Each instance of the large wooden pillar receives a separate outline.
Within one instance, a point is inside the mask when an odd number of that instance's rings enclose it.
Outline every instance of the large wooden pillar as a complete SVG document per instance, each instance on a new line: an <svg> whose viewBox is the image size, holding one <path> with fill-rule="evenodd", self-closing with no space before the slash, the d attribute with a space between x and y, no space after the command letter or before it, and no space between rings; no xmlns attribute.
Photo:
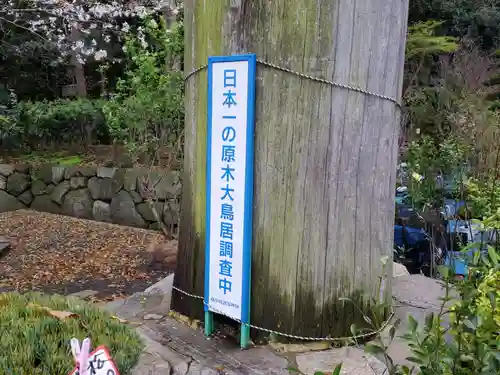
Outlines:
<svg viewBox="0 0 500 375"><path fill-rule="evenodd" d="M378 293L375 286L381 273L381 258L386 255L392 256L395 174L401 109L392 101L318 82L258 64L255 143L254 228L251 319L253 324L284 332L308 336L345 335L356 319L351 305L339 302L339 297L352 297L359 300L362 292ZM401 95L407 22L408 0L210 0L185 0L185 72L189 73L207 63L208 56L253 53L261 60L301 73L322 78L399 99ZM185 155L178 263L174 285L188 292L203 296L206 182L207 92L207 71L203 70L190 78L186 90ZM202 318L202 302L174 292L172 308L185 315Z"/></svg>

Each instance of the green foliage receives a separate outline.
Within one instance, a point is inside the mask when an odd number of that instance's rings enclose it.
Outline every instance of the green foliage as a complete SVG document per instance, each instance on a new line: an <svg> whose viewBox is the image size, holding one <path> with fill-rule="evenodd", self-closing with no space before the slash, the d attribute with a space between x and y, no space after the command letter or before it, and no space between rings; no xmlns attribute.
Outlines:
<svg viewBox="0 0 500 375"><path fill-rule="evenodd" d="M419 132L407 134L409 138L418 138L419 134L430 135L439 142L451 133L463 132L461 128L471 131L485 125L486 119L480 119L496 107L487 102L488 98L495 100L499 94L494 90L495 80L495 60L485 49L481 49L481 43L470 35L454 32L455 28L449 25L466 21L469 27L476 21L457 14L463 11L471 15L470 6L461 1L444 0L431 2L422 0L411 4L413 13L407 39L404 100L407 108L409 128ZM488 90L484 89L487 85L491 86ZM477 124L478 119L483 124ZM458 21L455 16L463 20Z"/></svg>
<svg viewBox="0 0 500 375"><path fill-rule="evenodd" d="M17 100L15 93L3 85L0 84L0 141L6 137L12 127L14 127L17 120L18 113L16 108Z"/></svg>
<svg viewBox="0 0 500 375"><path fill-rule="evenodd" d="M107 345L121 375L129 374L131 369L137 361L143 346L137 334L126 326L111 318L110 314L98 309L83 301L73 298L65 298L57 295L51 296L34 293L23 295L15 293L0 294L0 334L2 338L0 342L0 373L35 373L57 375L66 375L74 368L74 363L71 353L69 343L72 337L82 340L86 337L90 337L93 345ZM62 320L50 315L45 308L58 311L65 311L77 314L76 318L69 318Z"/></svg>
<svg viewBox="0 0 500 375"><path fill-rule="evenodd" d="M417 57L421 57L429 55L450 53L456 51L458 47L457 39L449 36L436 36L436 29L441 26L442 26L443 22L431 21L426 21L415 24L409 27L406 45L406 58L411 59Z"/></svg>
<svg viewBox="0 0 500 375"><path fill-rule="evenodd" d="M488 252L482 255L478 250L469 264L470 277L462 281L453 282L451 270L442 267L441 272L445 279L445 294L440 312L436 315L431 314L427 317L425 327L420 327L416 321L410 319L411 330L403 337L408 343L413 356L408 359L420 367L412 372L406 372L396 366L394 374L403 374L412 373L425 375L430 374L436 375L497 374L500 370L500 357L498 353L500 346L500 315L496 307L500 300L496 294L500 279L500 254L492 247L488 247ZM483 244L472 243L462 250L466 251L476 248L482 248ZM490 219L483 223L486 228L492 223ZM445 329L447 321L450 325Z"/></svg>
<svg viewBox="0 0 500 375"><path fill-rule="evenodd" d="M442 26L446 34L460 38L469 38L482 45L486 49L494 48L498 43L500 32L500 14L499 9L500 3L496 0L410 0L410 7L409 22L411 24L432 19L445 20Z"/></svg>
<svg viewBox="0 0 500 375"><path fill-rule="evenodd" d="M68 166L73 165L80 165L85 162L83 158L79 155L69 154L65 152L53 152L35 151L30 152L22 154L19 158L20 162L26 164L30 165L35 166L46 164L55 165L64 165Z"/></svg>
<svg viewBox="0 0 500 375"><path fill-rule="evenodd" d="M438 191L444 187L436 182L436 176L452 176L453 180L453 186L451 191L446 192L447 195L455 196L459 195L463 184L463 177L467 169L466 161L470 148L467 144L463 144L458 139L451 137L445 140L441 143L436 143L435 139L429 136L424 136L417 141L413 141L409 146L406 158L410 175L414 173L424 177L422 179L410 178L408 182L409 195L414 206L420 209L426 207L439 205L444 192Z"/></svg>
<svg viewBox="0 0 500 375"><path fill-rule="evenodd" d="M405 103L408 109L409 117L413 127L418 130L421 134L434 136L435 138L440 137L449 132L453 125L450 120L449 113L455 111L456 106L455 95L449 90L441 86L426 87L425 86L408 91L405 97Z"/></svg>
<svg viewBox="0 0 500 375"><path fill-rule="evenodd" d="M459 283L458 288L462 298L454 303L450 310L451 333L457 340L456 346L461 352L460 362L457 366L456 374L496 373L500 372L500 358L498 354L500 349L500 311L497 307L500 302L500 256L494 248L490 247L487 255L476 254L470 267L470 272L474 277L468 282Z"/></svg>
<svg viewBox="0 0 500 375"><path fill-rule="evenodd" d="M500 188L495 177L491 176L485 180L481 180L474 177L469 178L466 183L467 193L467 199L471 206L472 212L474 213L474 217L483 218L492 217L500 207Z"/></svg>
<svg viewBox="0 0 500 375"><path fill-rule="evenodd" d="M439 171L446 174L454 171L466 158L468 147L460 143L459 139L450 138L446 139L441 143L436 143L435 140L428 136L424 136L417 141L412 142L409 148L407 156L407 161L414 172L425 175Z"/></svg>
<svg viewBox="0 0 500 375"><path fill-rule="evenodd" d="M387 334L380 334L371 342L365 345L365 351L382 359L388 370L388 375L468 375L472 374L491 375L500 373L500 310L498 306L500 302L500 254L490 246L487 253L482 255L478 251L470 265L471 277L462 281L454 281L450 270L442 267L441 272L444 277L445 293L439 313L427 315L424 325L420 325L413 317L409 315L409 330L401 337L406 341L412 354L407 359L413 366L407 366L396 364L387 352L396 335L396 330L401 322L396 320L388 324L384 330ZM383 320L366 317L364 318L374 332L382 328ZM387 308L386 304L380 304L380 312ZM338 365L333 373L340 373L341 365ZM481 244L473 244L464 250L476 247ZM317 375L326 375L326 372L318 371ZM354 334L358 332L355 327L351 327ZM290 369L294 372L301 372L295 369ZM485 226L492 223L485 221Z"/></svg>
<svg viewBox="0 0 500 375"><path fill-rule="evenodd" d="M475 307L476 309L476 313L484 318L481 324L481 335L488 335L500 326L500 309L497 307L500 306L500 270L491 268L485 276L483 280L478 287L478 295Z"/></svg>
<svg viewBox="0 0 500 375"><path fill-rule="evenodd" d="M60 99L53 101L31 102L21 102L16 106L18 119L14 125L2 128L4 135L4 143L13 147L25 146L34 149L45 146L64 143L80 143L85 142L89 144L101 140L106 141L108 137L107 130L104 125L104 117L102 113L102 100L78 99L74 100Z"/></svg>
<svg viewBox="0 0 500 375"><path fill-rule="evenodd" d="M341 373L342 368L342 364L338 364L333 370L334 371L326 373L322 371L315 371L313 375L340 375ZM293 367L289 367L288 370L289 370L291 374L295 374L306 375L298 369Z"/></svg>
<svg viewBox="0 0 500 375"><path fill-rule="evenodd" d="M425 366L421 370L423 374L464 374L497 374L500 370L500 359L498 355L500 347L500 315L496 307L500 300L493 292L498 288L500 265L500 254L492 247L488 246L488 253L482 254L476 250L475 255L469 264L469 271L470 277L453 285L454 290L458 292L457 298L452 296L452 285L449 280L446 284L446 297L441 311L427 331L421 332L414 332L408 339L417 338L417 346L411 348L416 359L415 363L423 362ZM435 341L435 345L427 349L423 344L427 337ZM483 244L474 243L467 246L464 251L483 247ZM445 329L446 314L449 316L449 328ZM451 336L450 340L444 341L445 333ZM426 361L426 358L434 358L434 361Z"/></svg>
<svg viewBox="0 0 500 375"><path fill-rule="evenodd" d="M164 146L176 146L181 136L184 117L184 84L182 72L171 67L179 62L177 58L183 54L183 25L180 21L168 31L162 19L159 24L151 19L146 22L146 39L150 42L145 45L136 37L130 34L125 43L127 59L131 62L124 74L123 78L118 81L115 92L104 106L104 111L109 131L114 139L127 145L133 153L145 153L156 158L158 150Z"/></svg>

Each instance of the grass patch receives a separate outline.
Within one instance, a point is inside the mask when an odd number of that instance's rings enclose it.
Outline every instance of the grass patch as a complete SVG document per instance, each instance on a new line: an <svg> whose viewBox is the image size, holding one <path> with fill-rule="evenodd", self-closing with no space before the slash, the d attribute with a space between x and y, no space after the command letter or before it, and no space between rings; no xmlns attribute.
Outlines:
<svg viewBox="0 0 500 375"><path fill-rule="evenodd" d="M82 158L78 155L71 155L64 152L30 152L32 153L20 155L19 160L24 163L35 165L45 164L62 165L68 165L68 166L81 164L83 162Z"/></svg>
<svg viewBox="0 0 500 375"><path fill-rule="evenodd" d="M0 374L11 374L66 375L74 368L74 364L70 348L70 338L75 337L81 341L86 337L91 337L93 349L99 345L107 345L121 375L127 375L136 363L143 348L143 344L137 334L127 326L111 318L110 314L76 298L36 293L19 294L15 293L0 294ZM77 317L62 319L52 316L45 308L60 311L73 312Z"/></svg>

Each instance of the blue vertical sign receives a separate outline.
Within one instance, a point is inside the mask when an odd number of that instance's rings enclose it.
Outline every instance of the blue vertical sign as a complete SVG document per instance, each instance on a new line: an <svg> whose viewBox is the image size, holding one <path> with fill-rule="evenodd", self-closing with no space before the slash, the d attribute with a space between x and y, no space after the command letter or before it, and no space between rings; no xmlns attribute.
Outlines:
<svg viewBox="0 0 500 375"><path fill-rule="evenodd" d="M251 266L252 226L254 125L256 56L250 53L249 55L210 57L208 63L208 134L207 157L207 231L205 261L205 302L205 329L207 335L213 332L213 313L220 313L244 323L241 327L241 347L247 347L249 339Z"/></svg>

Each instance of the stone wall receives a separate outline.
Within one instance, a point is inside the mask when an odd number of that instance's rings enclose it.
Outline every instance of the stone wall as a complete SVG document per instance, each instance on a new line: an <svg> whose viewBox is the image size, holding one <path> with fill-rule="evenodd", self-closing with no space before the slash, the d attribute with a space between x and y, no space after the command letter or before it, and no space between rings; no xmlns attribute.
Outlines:
<svg viewBox="0 0 500 375"><path fill-rule="evenodd" d="M159 229L159 225L156 221L147 199L152 198L157 212L167 227L175 230L178 224L181 189L180 173L176 171L160 172L153 172L143 168L113 168L109 167L46 165L34 168L28 165L16 165L0 164L0 212L26 208L44 212L68 215L70 216L143 228Z"/></svg>

